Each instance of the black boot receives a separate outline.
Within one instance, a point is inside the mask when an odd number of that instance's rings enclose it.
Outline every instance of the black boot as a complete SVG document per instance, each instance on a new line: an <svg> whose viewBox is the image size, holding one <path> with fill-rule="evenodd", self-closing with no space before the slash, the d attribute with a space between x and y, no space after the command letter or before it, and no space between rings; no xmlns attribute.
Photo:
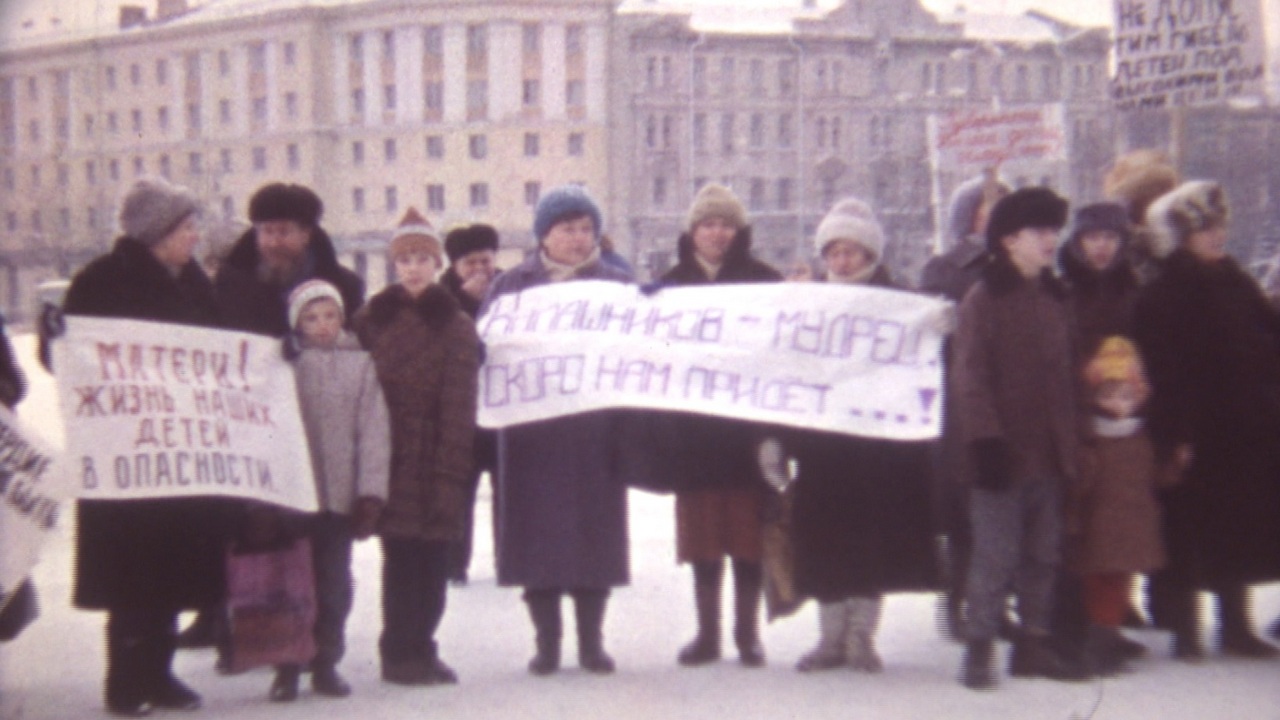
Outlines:
<svg viewBox="0 0 1280 720"><path fill-rule="evenodd" d="M698 666L718 660L721 655L720 624L721 590L723 579L723 564L719 561L711 562L694 562L692 566L694 578L695 602L697 614L698 632L696 637L680 651L678 658L679 664L687 666Z"/></svg>
<svg viewBox="0 0 1280 720"><path fill-rule="evenodd" d="M1051 644L1049 636L1028 632L1024 632L1014 643L1009 665L1009 675L1022 678L1044 678L1063 681L1079 681L1088 679L1090 676L1086 668L1066 657Z"/></svg>
<svg viewBox="0 0 1280 720"><path fill-rule="evenodd" d="M993 667L993 658L994 644L991 639L984 640L971 640L967 642L962 663L960 681L965 687L975 690L990 690L996 686L996 678Z"/></svg>
<svg viewBox="0 0 1280 720"><path fill-rule="evenodd" d="M277 666L275 677L269 690L269 700L273 702L291 702L297 699L299 694L299 680L301 672L301 666L294 664Z"/></svg>
<svg viewBox="0 0 1280 720"><path fill-rule="evenodd" d="M1218 605L1220 629L1219 644L1220 650L1223 654L1250 659L1270 659L1280 655L1280 650L1257 636L1252 627L1248 588L1243 585L1232 585L1219 589L1218 595Z"/></svg>
<svg viewBox="0 0 1280 720"><path fill-rule="evenodd" d="M1089 674L1104 677L1110 677L1129 670L1126 665L1127 659L1124 644L1130 642L1122 636L1117 628L1092 625L1088 629L1083 653Z"/></svg>
<svg viewBox="0 0 1280 720"><path fill-rule="evenodd" d="M561 594L560 590L536 589L526 589L524 596L535 630L536 654L527 667L533 675L544 676L557 672L559 668L562 631L561 605Z"/></svg>
<svg viewBox="0 0 1280 720"><path fill-rule="evenodd" d="M1173 632L1172 654L1175 659L1193 663L1203 661L1206 657L1201 633L1198 594L1195 590L1182 588L1172 589L1161 589L1160 614L1161 621L1167 623Z"/></svg>
<svg viewBox="0 0 1280 720"><path fill-rule="evenodd" d="M739 652L741 664L748 667L762 667L765 663L764 651L759 637L758 620L763 584L763 570L761 564L734 559L733 563L735 586L735 618L734 639Z"/></svg>
<svg viewBox="0 0 1280 720"><path fill-rule="evenodd" d="M605 651L603 645L603 624L609 592L607 589L591 589L573 591L578 640L579 664L586 671L598 674L609 674L615 671L615 662Z"/></svg>
<svg viewBox="0 0 1280 720"><path fill-rule="evenodd" d="M322 696L332 698L344 698L349 696L352 691L351 685L339 674L334 665L333 664L312 665L312 687L315 693Z"/></svg>

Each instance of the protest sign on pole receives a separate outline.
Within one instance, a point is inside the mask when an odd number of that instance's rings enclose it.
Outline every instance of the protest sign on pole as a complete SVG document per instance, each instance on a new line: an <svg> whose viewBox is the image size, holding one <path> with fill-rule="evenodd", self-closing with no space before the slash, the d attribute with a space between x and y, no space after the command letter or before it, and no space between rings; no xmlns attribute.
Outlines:
<svg viewBox="0 0 1280 720"><path fill-rule="evenodd" d="M62 503L70 494L68 479L56 454L32 433L24 428L13 413L0 405L0 608L4 607L35 564L40 546L55 529L62 512Z"/></svg>
<svg viewBox="0 0 1280 720"><path fill-rule="evenodd" d="M497 428L605 408L644 408L683 411L864 436L909 440L937 437L940 426L941 392L940 346L950 310L950 303L909 293L875 288L824 284L752 284L664 289L649 298L632 285L585 280L544 286L496 298L478 324L486 346L486 360L480 374L480 425Z"/></svg>
<svg viewBox="0 0 1280 720"><path fill-rule="evenodd" d="M1115 75L1110 86L1115 107L1122 111L1221 104L1236 96L1263 96L1266 59L1263 16L1261 0L1116 0L1114 36Z"/></svg>
<svg viewBox="0 0 1280 720"><path fill-rule="evenodd" d="M133 320L68 316L66 335L54 343L54 361L67 440L67 456L79 498L114 500L180 496L221 495L251 499L314 512L317 502L306 437L301 424L292 369L282 356L279 341L247 333Z"/></svg>

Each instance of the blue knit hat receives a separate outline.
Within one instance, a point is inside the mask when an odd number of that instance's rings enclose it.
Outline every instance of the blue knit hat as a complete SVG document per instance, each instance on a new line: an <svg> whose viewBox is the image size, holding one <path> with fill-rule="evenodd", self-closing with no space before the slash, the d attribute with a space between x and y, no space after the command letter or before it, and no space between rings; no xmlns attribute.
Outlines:
<svg viewBox="0 0 1280 720"><path fill-rule="evenodd" d="M599 207L582 186L569 184L552 188L542 195L536 206L533 227L534 236L540 242L555 224L567 217L583 215L590 217L593 221L595 237L598 243L602 230L602 217Z"/></svg>

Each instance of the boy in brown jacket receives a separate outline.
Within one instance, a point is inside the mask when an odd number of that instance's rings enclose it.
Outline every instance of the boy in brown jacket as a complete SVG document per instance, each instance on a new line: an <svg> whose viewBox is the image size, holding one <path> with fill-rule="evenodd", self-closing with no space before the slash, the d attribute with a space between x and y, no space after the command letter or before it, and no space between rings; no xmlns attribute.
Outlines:
<svg viewBox="0 0 1280 720"><path fill-rule="evenodd" d="M968 591L969 629L960 682L973 689L994 688L993 645L1009 589L1016 593L1022 626L1010 660L1010 672L1013 676L1080 680L1084 674L1064 661L1048 642L1051 600L1061 547L1063 490L1072 476L1077 433L1069 318L1063 289L1051 272L1058 234L1066 220L1067 202L1046 188L1024 188L1004 197L993 207L986 234L989 258L981 278L960 305L954 368L958 427L965 442L973 544Z"/></svg>

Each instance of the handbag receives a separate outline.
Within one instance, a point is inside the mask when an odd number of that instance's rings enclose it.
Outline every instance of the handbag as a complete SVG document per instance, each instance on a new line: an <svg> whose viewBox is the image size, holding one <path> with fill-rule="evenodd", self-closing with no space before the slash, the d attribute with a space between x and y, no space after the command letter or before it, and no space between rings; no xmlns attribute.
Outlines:
<svg viewBox="0 0 1280 720"><path fill-rule="evenodd" d="M230 668L233 673L264 665L307 664L317 652L313 631L316 618L315 586L310 541L304 536L281 548L266 551L238 553L229 549L227 556L227 607L230 629Z"/></svg>

